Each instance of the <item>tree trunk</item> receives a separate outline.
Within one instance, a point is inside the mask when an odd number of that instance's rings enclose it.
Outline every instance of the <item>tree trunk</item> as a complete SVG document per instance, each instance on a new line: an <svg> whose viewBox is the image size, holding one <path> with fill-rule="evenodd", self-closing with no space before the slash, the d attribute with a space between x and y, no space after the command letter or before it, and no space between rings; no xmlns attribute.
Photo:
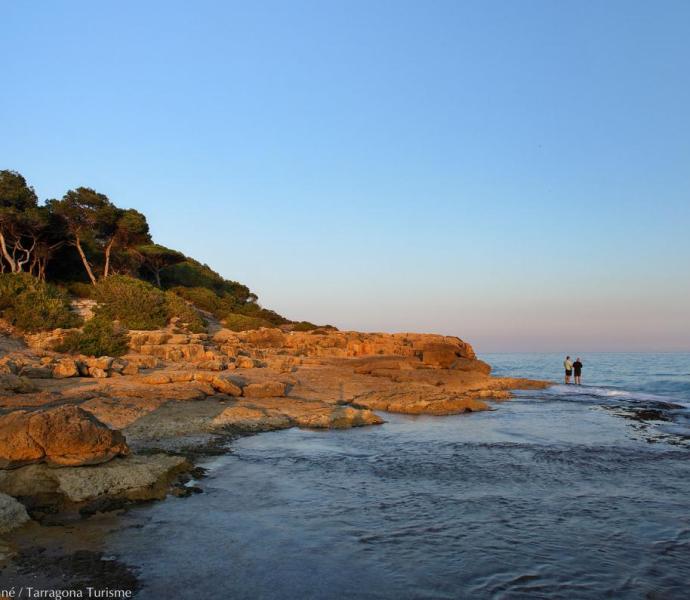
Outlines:
<svg viewBox="0 0 690 600"><path fill-rule="evenodd" d="M110 266L110 256L112 247L114 242L114 237L108 243L105 249L105 263L103 273L103 278L107 278L109 274Z"/></svg>
<svg viewBox="0 0 690 600"><path fill-rule="evenodd" d="M75 238L75 244L88 275L90 280L93 285L96 285L97 281L93 273L92 269L84 252L81 245L80 239L77 235Z"/></svg>
<svg viewBox="0 0 690 600"><path fill-rule="evenodd" d="M15 242L15 249L24 254L24 259L17 259L16 263L17 265L17 272L21 272L24 270L24 266L29 263L31 259L31 255L34 251L36 244L35 240L30 248L24 248L20 241Z"/></svg>
<svg viewBox="0 0 690 600"><path fill-rule="evenodd" d="M9 253L7 247L5 238L3 233L0 230L0 249L4 258L8 262L10 267L10 271L13 273L17 271L17 266L16 262L13 257Z"/></svg>

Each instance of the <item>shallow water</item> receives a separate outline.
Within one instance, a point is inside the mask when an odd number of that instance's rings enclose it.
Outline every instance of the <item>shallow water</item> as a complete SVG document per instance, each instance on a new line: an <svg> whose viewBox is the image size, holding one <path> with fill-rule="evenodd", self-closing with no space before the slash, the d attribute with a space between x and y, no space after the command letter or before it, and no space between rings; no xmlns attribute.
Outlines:
<svg viewBox="0 0 690 600"><path fill-rule="evenodd" d="M107 551L138 568L143 598L234 598L685 598L690 577L690 452L687 443L687 405L690 401L690 354L633 355L585 355L584 387L558 385L546 391L520 393L517 399L496 405L496 411L448 417L410 417L386 415L387 423L381 427L332 432L292 430L259 435L233 442L231 454L208 461L209 477L200 482L206 493L138 508L125 515L122 528L107 536ZM486 355L496 373L560 379L561 355ZM666 421L628 419L636 410L652 408Z"/></svg>

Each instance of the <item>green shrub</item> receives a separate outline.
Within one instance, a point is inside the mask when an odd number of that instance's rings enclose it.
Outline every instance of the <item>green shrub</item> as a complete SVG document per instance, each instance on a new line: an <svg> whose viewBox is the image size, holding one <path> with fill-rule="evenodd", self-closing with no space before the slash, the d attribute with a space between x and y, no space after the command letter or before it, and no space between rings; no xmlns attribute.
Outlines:
<svg viewBox="0 0 690 600"><path fill-rule="evenodd" d="M98 312L111 321L117 320L125 327L129 329L150 330L165 327L169 319L168 300L164 292L157 288L141 280L119 275L113 275L99 282L95 287L95 298L100 305Z"/></svg>
<svg viewBox="0 0 690 600"><path fill-rule="evenodd" d="M274 326L270 322L260 318L254 317L233 313L229 313L224 317L223 322L226 328L235 331L242 331L256 329L263 327L270 327Z"/></svg>
<svg viewBox="0 0 690 600"><path fill-rule="evenodd" d="M180 286L194 288L206 288L212 290L221 296L232 296L236 302L242 304L256 299L255 295L251 293L248 287L235 281L226 280L208 266L191 259L188 259L182 262L163 268L160 273L164 287L169 288Z"/></svg>
<svg viewBox="0 0 690 600"><path fill-rule="evenodd" d="M263 320L273 325L288 324L290 321L273 311L262 308L257 302L257 296L250 291L248 287L237 282L225 279L207 266L190 259L167 267L160 271L163 286L191 302L200 309L210 312L219 319L223 319L226 315L238 314Z"/></svg>
<svg viewBox="0 0 690 600"><path fill-rule="evenodd" d="M232 312L265 320L275 326L277 325L287 324L291 322L274 311L263 308L255 302L249 302L238 307L231 311Z"/></svg>
<svg viewBox="0 0 690 600"><path fill-rule="evenodd" d="M168 318L177 317L182 325L190 331L194 333L200 333L206 331L206 324L204 320L199 314L196 309L182 298L171 292L165 292L167 305Z"/></svg>
<svg viewBox="0 0 690 600"><path fill-rule="evenodd" d="M209 312L217 316L226 308L222 298L217 293L210 289L202 287L187 287L179 286L169 290L188 301L193 303L196 307Z"/></svg>
<svg viewBox="0 0 690 600"><path fill-rule="evenodd" d="M80 318L70 310L70 302L69 297L55 286L44 282L26 273L8 274L0 274L0 315L13 325L27 332L33 332L58 328L68 328L78 326L81 322Z"/></svg>
<svg viewBox="0 0 690 600"><path fill-rule="evenodd" d="M183 299L171 292L165 292L144 281L125 276L115 275L100 281L95 287L95 297L99 304L97 312L110 321L119 321L126 329L145 330L158 329L166 326L171 318L176 317L191 331L197 333L205 331L205 323L197 311Z"/></svg>
<svg viewBox="0 0 690 600"><path fill-rule="evenodd" d="M310 331L318 329L318 326L312 323L305 321L296 322L291 325L291 331L301 332Z"/></svg>
<svg viewBox="0 0 690 600"><path fill-rule="evenodd" d="M71 332L57 351L83 354L91 356L120 356L128 352L128 339L126 330L120 326L116 325L100 312L85 324L82 331Z"/></svg>
<svg viewBox="0 0 690 600"><path fill-rule="evenodd" d="M169 290L172 292L194 304L198 308L210 312L219 319L223 319L230 315L242 315L265 322L260 326L268 326L289 323L287 319L272 311L263 308L255 302L238 303L235 297L223 293L219 294L208 288L200 287L187 287L179 286ZM248 324L254 321L247 321Z"/></svg>
<svg viewBox="0 0 690 600"><path fill-rule="evenodd" d="M91 283L77 282L69 282L64 286L68 293L79 298L86 298L93 299L95 296L95 287Z"/></svg>

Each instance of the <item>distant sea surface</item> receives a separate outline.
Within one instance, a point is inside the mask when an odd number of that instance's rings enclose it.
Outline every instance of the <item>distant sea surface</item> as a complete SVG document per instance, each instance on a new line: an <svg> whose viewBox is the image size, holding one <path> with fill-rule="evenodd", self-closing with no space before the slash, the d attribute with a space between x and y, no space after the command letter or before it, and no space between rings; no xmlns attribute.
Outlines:
<svg viewBox="0 0 690 600"><path fill-rule="evenodd" d="M205 462L210 475L200 482L206 493L137 508L123 516L123 527L107 537L108 551L139 570L143 597L270 599L555 598L688 598L690 581L690 354L597 354L584 355L583 387L559 385L540 392L520 392L512 401L495 404L495 411L447 417L410 417L388 414L382 427L323 432L296 429L247 437L232 443L232 453ZM484 354L496 374L562 380L562 356L553 354Z"/></svg>

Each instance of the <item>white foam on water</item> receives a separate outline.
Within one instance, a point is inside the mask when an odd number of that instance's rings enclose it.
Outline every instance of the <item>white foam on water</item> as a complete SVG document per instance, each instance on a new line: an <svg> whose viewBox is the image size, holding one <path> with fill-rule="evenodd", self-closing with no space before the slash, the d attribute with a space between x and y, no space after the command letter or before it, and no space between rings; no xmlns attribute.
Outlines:
<svg viewBox="0 0 690 600"><path fill-rule="evenodd" d="M615 399L641 401L672 402L690 409L690 403L675 400L672 396L664 396L642 392L624 390L613 388L597 386L559 384L548 388L548 392L561 396L577 397L578 396L602 398L603 399Z"/></svg>
<svg viewBox="0 0 690 600"><path fill-rule="evenodd" d="M690 438L690 427L685 426L677 424L657 424L656 426L658 430L664 433L671 435L679 436L685 438Z"/></svg>
<svg viewBox="0 0 690 600"><path fill-rule="evenodd" d="M601 387L582 385L570 385L560 384L548 388L549 391L560 395L576 396L578 395L589 396L612 397L627 397L632 396L633 393L628 391Z"/></svg>

